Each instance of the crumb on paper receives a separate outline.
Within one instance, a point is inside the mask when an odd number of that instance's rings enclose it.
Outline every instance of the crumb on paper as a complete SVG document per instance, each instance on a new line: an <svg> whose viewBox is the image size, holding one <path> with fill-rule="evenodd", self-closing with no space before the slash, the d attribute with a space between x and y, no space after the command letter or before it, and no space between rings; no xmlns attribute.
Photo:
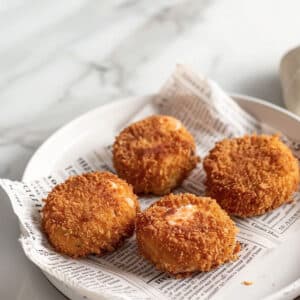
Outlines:
<svg viewBox="0 0 300 300"><path fill-rule="evenodd" d="M253 284L253 282L249 281L243 281L242 284L246 286L254 285Z"/></svg>

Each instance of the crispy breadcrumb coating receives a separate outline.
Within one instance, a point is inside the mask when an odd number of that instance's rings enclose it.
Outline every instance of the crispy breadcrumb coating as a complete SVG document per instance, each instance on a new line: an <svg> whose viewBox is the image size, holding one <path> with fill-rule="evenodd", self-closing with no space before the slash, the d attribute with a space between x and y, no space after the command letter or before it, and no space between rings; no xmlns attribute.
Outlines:
<svg viewBox="0 0 300 300"><path fill-rule="evenodd" d="M136 235L140 254L150 261L159 269L177 277L187 276L196 271L208 271L226 262L236 259L241 246L236 240L236 235L238 230L234 223L227 214L213 199L206 197L200 197L187 193L175 195L171 194L165 196L137 216L136 229Z"/></svg>
<svg viewBox="0 0 300 300"><path fill-rule="evenodd" d="M91 254L96 254L100 255L107 251L112 251L121 244L124 239L129 237L133 234L136 214L139 210L139 206L136 195L132 192L132 187L115 175L108 172L94 172L71 177L63 183L56 186L49 194L45 200L45 205L42 211L42 225L49 241L57 251L68 255L75 258L85 256Z"/></svg>
<svg viewBox="0 0 300 300"><path fill-rule="evenodd" d="M180 121L172 117L155 115L135 123L124 129L116 139L113 148L113 162L119 176L132 184L136 193L152 193L158 195L166 194L179 185L187 177L190 172L196 165L200 158L195 155L196 146L194 139Z"/></svg>
<svg viewBox="0 0 300 300"><path fill-rule="evenodd" d="M290 201L293 192L297 190L299 182L299 169L298 162L288 147L282 143L277 135L272 136L264 135L253 135L240 138L226 139L216 144L204 161L204 168L207 174L206 186L208 195L216 199L223 209L224 209L230 214L242 217L247 217L260 215Z"/></svg>

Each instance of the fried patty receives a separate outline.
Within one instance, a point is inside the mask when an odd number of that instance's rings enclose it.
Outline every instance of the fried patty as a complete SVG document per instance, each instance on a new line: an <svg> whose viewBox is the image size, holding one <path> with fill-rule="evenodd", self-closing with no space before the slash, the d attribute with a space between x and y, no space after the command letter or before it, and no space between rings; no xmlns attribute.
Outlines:
<svg viewBox="0 0 300 300"><path fill-rule="evenodd" d="M288 147L282 143L277 135L272 136L266 135L253 135L230 139L226 139L216 144L205 159L203 164L207 175L206 185L208 195L216 199L223 209L224 209L230 214L242 217L247 217L261 215L290 201L293 192L297 190L299 182L299 169L298 162Z"/></svg>
<svg viewBox="0 0 300 300"><path fill-rule="evenodd" d="M45 200L45 204L42 211L42 226L47 236L49 241L57 251L68 255L72 257L80 257L92 254L100 255L108 251L112 251L121 244L124 239L130 237L134 231L136 214L139 210L139 206L136 195L133 192L132 187L115 175L108 172L95 172L71 177L63 183L56 186L49 194Z"/></svg>
<svg viewBox="0 0 300 300"><path fill-rule="evenodd" d="M187 276L196 271L208 271L226 262L236 259L240 248L239 244L236 240L236 235L238 230L234 223L227 214L213 199L206 197L200 197L187 193L176 195L172 194L165 196L137 216L136 229L136 234L139 252L159 269L177 277Z"/></svg>
<svg viewBox="0 0 300 300"><path fill-rule="evenodd" d="M156 115L134 123L123 130L116 138L113 148L113 158L114 166L119 176L124 179L133 186L136 193L142 193L146 194L151 193L158 195L168 194L173 189L179 185L188 176L190 172L196 165L199 159L195 154L196 147L194 139L180 121L172 117Z"/></svg>

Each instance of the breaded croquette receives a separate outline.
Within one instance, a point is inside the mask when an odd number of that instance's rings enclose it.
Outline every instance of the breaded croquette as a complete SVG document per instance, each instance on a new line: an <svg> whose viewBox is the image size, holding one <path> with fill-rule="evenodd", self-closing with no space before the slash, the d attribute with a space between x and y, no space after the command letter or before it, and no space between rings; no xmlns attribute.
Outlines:
<svg viewBox="0 0 300 300"><path fill-rule="evenodd" d="M119 176L124 179L133 186L136 193L142 193L146 194L151 193L158 195L163 195L168 193L182 182L196 165L199 159L195 154L196 147L194 139L180 121L172 117L155 115L147 118L131 125L123 130L116 139L113 148L113 162Z"/></svg>
<svg viewBox="0 0 300 300"><path fill-rule="evenodd" d="M294 191L296 191L299 183L299 169L298 162L288 147L282 143L277 135L272 136L266 135L252 135L240 138L226 139L216 144L204 161L204 166L207 176L206 184L207 188L207 195L216 199L223 209L224 209L230 214L242 217L247 217L260 215L278 207L283 204L289 202Z"/></svg>
<svg viewBox="0 0 300 300"><path fill-rule="evenodd" d="M71 177L63 183L56 186L49 194L45 200L45 205L42 211L42 225L49 241L57 251L68 255L75 258L95 254L100 255L108 251L112 251L121 244L123 240L131 236L134 231L136 214L139 210L139 206L136 195L133 192L132 187L115 175L108 172L94 172Z"/></svg>
<svg viewBox="0 0 300 300"><path fill-rule="evenodd" d="M165 196L137 216L136 229L136 234L139 252L159 269L177 277L187 276L196 271L208 271L226 262L236 259L241 246L236 240L236 235L238 230L234 223L227 214L213 199L206 197L201 197L191 194L186 193L177 195L171 194Z"/></svg>

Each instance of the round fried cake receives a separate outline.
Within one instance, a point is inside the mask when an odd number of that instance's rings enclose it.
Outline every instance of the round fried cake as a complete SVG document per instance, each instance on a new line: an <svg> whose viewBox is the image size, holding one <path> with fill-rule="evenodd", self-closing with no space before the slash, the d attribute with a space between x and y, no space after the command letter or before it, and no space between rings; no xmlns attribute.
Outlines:
<svg viewBox="0 0 300 300"><path fill-rule="evenodd" d="M136 193L142 193L146 194L151 193L158 195L168 194L171 190L179 185L187 177L190 172L196 165L199 159L195 154L196 147L194 139L180 121L172 117L166 116L155 115L135 123L129 126L122 131L116 139L113 148L113 160L115 168L119 176L124 179L133 186Z"/></svg>
<svg viewBox="0 0 300 300"><path fill-rule="evenodd" d="M276 208L285 203L289 202L294 191L296 191L299 183L299 172L298 161L293 155L291 151L285 144L281 142L278 136L260 135L253 135L239 138L230 139L226 139L216 144L205 159L203 164L207 175L206 185L208 195L216 199L223 209L224 209L230 214L243 217L257 216Z"/></svg>
<svg viewBox="0 0 300 300"><path fill-rule="evenodd" d="M71 177L63 183L56 186L49 194L45 200L45 205L42 211L42 225L44 230L48 237L49 241L57 251L73 257L80 257L92 254L100 255L108 251L112 251L121 244L123 240L131 236L134 231L136 214L139 210L139 206L136 195L133 192L132 187L112 173L106 172L95 172Z"/></svg>
<svg viewBox="0 0 300 300"><path fill-rule="evenodd" d="M177 277L185 276L197 271L208 271L226 262L236 259L240 248L239 244L236 240L236 235L238 230L234 223L223 209L219 206L215 200L207 197L199 197L192 194L185 193L176 195L172 194L165 196L137 216L136 231L139 252L159 269Z"/></svg>

